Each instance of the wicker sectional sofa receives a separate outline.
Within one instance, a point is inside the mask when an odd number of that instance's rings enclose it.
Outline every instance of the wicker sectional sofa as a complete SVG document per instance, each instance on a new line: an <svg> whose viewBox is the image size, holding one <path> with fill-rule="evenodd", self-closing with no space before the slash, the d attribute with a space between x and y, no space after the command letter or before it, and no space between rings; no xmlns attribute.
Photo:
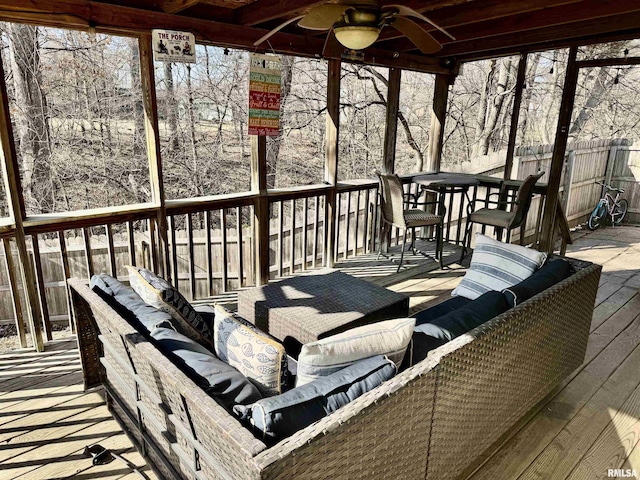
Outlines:
<svg viewBox="0 0 640 480"><path fill-rule="evenodd" d="M427 358L321 420L270 447L254 437L251 432L196 385L81 280L69 279L86 388L104 385L108 405L159 474L168 479L388 479L446 479L463 478L533 409L584 360L601 266L567 258L573 268L572 276L435 350Z"/></svg>

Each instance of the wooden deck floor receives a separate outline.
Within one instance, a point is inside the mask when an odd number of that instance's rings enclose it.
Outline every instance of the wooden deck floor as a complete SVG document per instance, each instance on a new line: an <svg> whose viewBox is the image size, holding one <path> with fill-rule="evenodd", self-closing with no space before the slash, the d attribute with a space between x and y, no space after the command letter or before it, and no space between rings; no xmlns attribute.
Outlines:
<svg viewBox="0 0 640 480"><path fill-rule="evenodd" d="M519 479L586 479L607 478L607 468L634 468L640 472L640 227L623 227L592 232L578 232L575 244L569 248L568 255L603 264L604 268L594 316L586 361L538 414L531 419L470 477L474 480ZM86 445L98 443L119 453L151 480L156 478L109 414L99 393L83 393L75 340L71 339L48 344L46 353L14 352L0 356L0 479L64 479L84 480L96 478L132 480L139 477L129 468L117 460L107 465L94 467L82 454ZM464 274L464 268L457 264L459 250L450 247L444 261L450 265L442 270L431 260L411 255L407 268L400 272L387 260L376 261L375 255L353 258L340 263L339 268L411 296L410 307L415 311L446 298Z"/></svg>

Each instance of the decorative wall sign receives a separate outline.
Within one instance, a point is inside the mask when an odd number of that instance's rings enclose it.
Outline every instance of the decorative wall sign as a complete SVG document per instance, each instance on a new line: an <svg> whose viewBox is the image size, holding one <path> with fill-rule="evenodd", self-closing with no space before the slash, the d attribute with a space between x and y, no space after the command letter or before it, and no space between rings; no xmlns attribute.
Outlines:
<svg viewBox="0 0 640 480"><path fill-rule="evenodd" d="M187 32L154 29L152 32L152 40L154 56L155 61L182 63L196 63L196 48L195 35L191 33Z"/></svg>
<svg viewBox="0 0 640 480"><path fill-rule="evenodd" d="M281 60L276 56L251 53L250 59L249 102L248 135L279 136L280 118L281 76Z"/></svg>

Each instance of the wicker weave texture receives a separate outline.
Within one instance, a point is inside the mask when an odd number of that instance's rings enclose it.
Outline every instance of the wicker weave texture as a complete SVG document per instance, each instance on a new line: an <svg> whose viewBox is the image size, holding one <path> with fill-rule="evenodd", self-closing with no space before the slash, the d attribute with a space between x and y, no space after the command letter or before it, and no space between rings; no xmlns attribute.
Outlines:
<svg viewBox="0 0 640 480"><path fill-rule="evenodd" d="M445 346L449 352L440 358L440 374L438 378L427 479L455 478L497 441L510 427L541 400L584 360L594 303L600 275L600 266L590 266L576 274Z"/></svg>
<svg viewBox="0 0 640 480"><path fill-rule="evenodd" d="M240 291L238 295L238 314L254 324L260 329L283 341L288 337L294 338L303 344L359 326L378 321L407 316L409 303L408 297L339 271L323 269L310 274L291 277L263 286Z"/></svg>

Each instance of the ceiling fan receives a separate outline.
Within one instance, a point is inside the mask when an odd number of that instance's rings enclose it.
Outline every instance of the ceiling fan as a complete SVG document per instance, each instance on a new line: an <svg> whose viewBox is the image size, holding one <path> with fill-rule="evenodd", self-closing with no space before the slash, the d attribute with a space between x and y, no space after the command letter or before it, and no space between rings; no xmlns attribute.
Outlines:
<svg viewBox="0 0 640 480"><path fill-rule="evenodd" d="M376 0L348 1L341 3L327 3L313 7L306 14L294 17L281 24L255 42L254 45L259 45L276 33L296 21L298 26L306 29L321 31L326 30L334 33L338 41L345 47L351 50L360 50L368 47L376 41L383 27L390 26L396 29L404 35L424 54L435 53L442 48L441 44L419 23L411 18L422 20L440 31L453 40L456 39L445 30L418 12L406 6L392 4L379 6Z"/></svg>

